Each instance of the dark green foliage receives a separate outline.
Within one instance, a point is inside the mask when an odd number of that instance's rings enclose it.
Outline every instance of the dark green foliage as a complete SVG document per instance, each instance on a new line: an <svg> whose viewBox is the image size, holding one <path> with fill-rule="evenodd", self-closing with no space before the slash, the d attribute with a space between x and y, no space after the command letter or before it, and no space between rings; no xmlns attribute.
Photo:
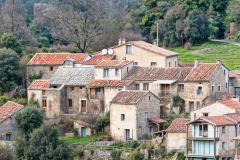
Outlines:
<svg viewBox="0 0 240 160"><path fill-rule="evenodd" d="M111 153L112 160L120 160L121 158L121 154L123 153L119 150L112 150Z"/></svg>
<svg viewBox="0 0 240 160"><path fill-rule="evenodd" d="M138 150L133 151L130 155L129 154L128 160L144 160L144 155L139 152L141 151Z"/></svg>
<svg viewBox="0 0 240 160"><path fill-rule="evenodd" d="M7 98L4 96L0 96L0 106L1 106L5 103L7 102Z"/></svg>
<svg viewBox="0 0 240 160"><path fill-rule="evenodd" d="M4 49L0 49L0 71L1 75L0 80L0 94L6 92L10 91L13 87L21 82L20 69L19 61L19 57L16 52L10 49L2 48Z"/></svg>
<svg viewBox="0 0 240 160"><path fill-rule="evenodd" d="M52 126L47 125L43 125L41 128L37 129L32 133L31 138L29 142L29 146L28 151L26 154L27 159L42 160L50 159L57 160L65 160L69 158L70 154L70 148L61 143L58 139L58 133L57 129Z"/></svg>
<svg viewBox="0 0 240 160"><path fill-rule="evenodd" d="M5 145L0 144L0 159L3 160L13 160L14 158L14 152L11 146Z"/></svg>
<svg viewBox="0 0 240 160"><path fill-rule="evenodd" d="M28 78L28 80L30 83L34 81L35 80L43 78L42 77L42 73L32 73L34 74L30 74Z"/></svg>
<svg viewBox="0 0 240 160"><path fill-rule="evenodd" d="M179 152L177 156L177 160L185 160L186 158L184 152Z"/></svg>
<svg viewBox="0 0 240 160"><path fill-rule="evenodd" d="M124 142L118 141L111 145L112 146L119 148L137 148L140 144L138 142L133 140L134 141L130 141Z"/></svg>
<svg viewBox="0 0 240 160"><path fill-rule="evenodd" d="M30 135L33 131L35 129L39 128L43 123L43 113L38 109L34 106L28 106L21 111L17 113L15 118L18 125L25 137L28 141Z"/></svg>
<svg viewBox="0 0 240 160"><path fill-rule="evenodd" d="M185 107L185 103L184 99L183 99L179 96L173 96L172 100L173 98L173 107L178 107L181 114L183 112Z"/></svg>
<svg viewBox="0 0 240 160"><path fill-rule="evenodd" d="M47 37L41 36L39 37L38 38L38 42L40 43L39 47L41 48L42 47L49 47L50 45L49 39Z"/></svg>
<svg viewBox="0 0 240 160"><path fill-rule="evenodd" d="M99 131L103 132L105 127L109 125L110 121L110 113L109 112L107 113L102 117L97 118L96 122L96 126L98 132Z"/></svg>
<svg viewBox="0 0 240 160"><path fill-rule="evenodd" d="M208 30L208 23L207 16L203 13L199 11L191 11L185 21L186 26L185 30L186 36L189 42L194 45L195 44L199 44L207 40L209 35Z"/></svg>
<svg viewBox="0 0 240 160"><path fill-rule="evenodd" d="M4 33L1 37L0 41L0 45L3 47L9 48L13 50L19 54L21 54L23 50L21 45L16 38L12 33Z"/></svg>

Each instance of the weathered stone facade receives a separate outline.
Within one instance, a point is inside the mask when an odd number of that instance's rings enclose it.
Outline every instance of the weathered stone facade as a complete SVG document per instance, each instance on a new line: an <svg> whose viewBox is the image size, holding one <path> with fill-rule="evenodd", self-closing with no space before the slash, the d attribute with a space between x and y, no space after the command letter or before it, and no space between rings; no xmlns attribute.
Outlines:
<svg viewBox="0 0 240 160"><path fill-rule="evenodd" d="M15 116L11 116L1 123L0 124L0 141L10 141L14 140L14 139L19 131L18 127L17 126L16 121L14 117Z"/></svg>

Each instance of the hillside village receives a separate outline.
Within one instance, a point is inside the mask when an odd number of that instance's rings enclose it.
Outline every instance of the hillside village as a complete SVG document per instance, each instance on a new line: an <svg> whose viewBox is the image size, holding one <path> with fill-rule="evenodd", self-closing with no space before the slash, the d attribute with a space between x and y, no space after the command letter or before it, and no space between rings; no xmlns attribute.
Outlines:
<svg viewBox="0 0 240 160"><path fill-rule="evenodd" d="M108 135L109 143L115 142L124 142L135 141L139 143L147 143L152 145L150 153L160 147L165 147L168 153L174 152L176 155L183 154L184 159L197 160L216 159L223 160L240 159L239 143L240 139L240 104L239 100L240 90L240 80L237 74L231 71L218 59L213 63L202 63L197 60L192 64L182 64L178 62L178 54L168 50L143 41L127 41L120 39L118 45L103 50L92 55L81 53L38 53L34 55L27 65L26 77L28 86L27 90L28 104L36 104L44 113L44 122L55 126L60 125L62 121L68 121L74 128L66 130L62 134L70 137L74 135L79 139L101 133ZM19 112L23 111L25 106L9 101L0 107L0 140L6 143L13 141L18 133L15 116ZM103 124L101 130L96 126L96 122L99 117L109 117L109 123ZM150 154L139 153L144 155L146 159L153 159ZM30 77L38 77L34 80L29 82ZM170 159L181 159L174 156ZM108 143L104 139L102 143Z"/></svg>

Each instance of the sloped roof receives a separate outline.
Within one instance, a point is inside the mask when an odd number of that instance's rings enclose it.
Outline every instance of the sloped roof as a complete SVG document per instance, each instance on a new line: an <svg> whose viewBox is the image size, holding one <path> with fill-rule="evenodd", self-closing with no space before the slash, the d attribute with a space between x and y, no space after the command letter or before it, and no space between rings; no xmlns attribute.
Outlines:
<svg viewBox="0 0 240 160"><path fill-rule="evenodd" d="M122 91L118 92L118 94L113 98L111 103L121 104L126 105L134 105L138 103L145 95L149 93L150 92L144 91L139 91L129 90L127 91Z"/></svg>
<svg viewBox="0 0 240 160"><path fill-rule="evenodd" d="M62 65L66 59L71 58L69 59L74 59L76 64L79 64L83 62L88 56L88 54L80 53L74 53L76 54L68 53L36 53L33 58L29 61L27 65Z"/></svg>
<svg viewBox="0 0 240 160"><path fill-rule="evenodd" d="M221 116L209 116L207 117L202 117L202 119L205 119L211 122L217 126L221 126L234 125L234 122L231 121L226 118L227 117Z"/></svg>
<svg viewBox="0 0 240 160"><path fill-rule="evenodd" d="M192 70L188 75L185 80L186 81L208 81L216 70L217 70L218 67L220 67L220 64L209 64L205 63L203 64L199 64L194 68Z"/></svg>
<svg viewBox="0 0 240 160"><path fill-rule="evenodd" d="M235 101L236 100L228 99L226 100L221 100L217 101L217 102L222 104L230 108L234 109L238 111L240 111L240 103Z"/></svg>
<svg viewBox="0 0 240 160"><path fill-rule="evenodd" d="M121 87L128 86L132 83L134 82L130 80L92 80L88 85L88 87L92 88L99 87Z"/></svg>
<svg viewBox="0 0 240 160"><path fill-rule="evenodd" d="M186 126L187 128L187 122L188 124L189 120L185 118L177 118L175 119L174 119L170 125L166 130L167 133L186 133L187 129Z"/></svg>
<svg viewBox="0 0 240 160"><path fill-rule="evenodd" d="M166 80L170 80L183 81L190 72L191 70L192 69L187 67L167 68L157 68L141 67L135 66L129 73L125 79L128 80L132 80L147 81Z"/></svg>
<svg viewBox="0 0 240 160"><path fill-rule="evenodd" d="M24 106L11 101L6 102L4 105L3 104L0 108L0 123L1 123L8 118L18 111L22 109Z"/></svg>
<svg viewBox="0 0 240 160"><path fill-rule="evenodd" d="M157 123L162 124L160 123L165 123L167 122L163 119L159 118L148 118L147 120L152 123Z"/></svg>
<svg viewBox="0 0 240 160"><path fill-rule="evenodd" d="M113 58L113 56L111 55L103 55L99 53L92 55L92 58L89 60L83 63L86 65L96 65L100 62L104 60L112 60Z"/></svg>
<svg viewBox="0 0 240 160"><path fill-rule="evenodd" d="M163 56L177 56L177 53L163 48L157 46L143 41L129 41L124 44L121 45L133 45L140 48L154 53L159 54Z"/></svg>
<svg viewBox="0 0 240 160"><path fill-rule="evenodd" d="M50 86L49 80L34 80L28 88L28 90L41 90L49 88Z"/></svg>
<svg viewBox="0 0 240 160"><path fill-rule="evenodd" d="M74 67L70 67L60 66L53 75L50 80L50 84L53 85L72 85L83 86L87 85L90 81L94 79L94 67L88 66L77 66L75 65Z"/></svg>
<svg viewBox="0 0 240 160"><path fill-rule="evenodd" d="M231 121L232 120L238 123L240 122L240 114L238 113L233 113L231 114L227 114L225 115L228 119L229 117Z"/></svg>
<svg viewBox="0 0 240 160"><path fill-rule="evenodd" d="M121 68L131 63L133 63L133 61L121 60L103 60L99 62L98 62L96 67L101 68L106 68L104 67L109 68Z"/></svg>

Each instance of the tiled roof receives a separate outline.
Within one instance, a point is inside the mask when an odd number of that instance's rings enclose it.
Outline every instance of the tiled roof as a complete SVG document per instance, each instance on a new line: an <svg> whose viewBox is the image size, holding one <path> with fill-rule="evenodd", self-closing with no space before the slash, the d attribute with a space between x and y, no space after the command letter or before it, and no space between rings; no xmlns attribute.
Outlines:
<svg viewBox="0 0 240 160"><path fill-rule="evenodd" d="M240 122L240 114L238 113L234 113L232 114L227 114L225 115L228 119L229 117L231 121L232 120L236 122Z"/></svg>
<svg viewBox="0 0 240 160"><path fill-rule="evenodd" d="M218 64L199 64L194 68L192 70L186 78L185 81L208 81L213 74L220 65Z"/></svg>
<svg viewBox="0 0 240 160"><path fill-rule="evenodd" d="M141 48L145 50L147 50L151 52L159 54L165 56L175 56L178 54L174 52L163 48L157 46L143 41L129 41L125 44L129 45L133 45L137 47Z"/></svg>
<svg viewBox="0 0 240 160"><path fill-rule="evenodd" d="M24 106L16 103L14 102L9 101L7 102L3 105L0 107L0 123L2 122L11 116L16 112L22 109Z"/></svg>
<svg viewBox="0 0 240 160"><path fill-rule="evenodd" d="M185 118L178 118L174 119L170 125L166 130L167 133L186 133L186 128L187 130L186 126L187 128L187 122L188 124L189 120Z"/></svg>
<svg viewBox="0 0 240 160"><path fill-rule="evenodd" d="M36 53L33 58L29 61L27 65L62 65L66 59L70 58L75 60L75 63L78 64L82 63L88 56L88 54L80 53L74 53L76 54L68 53Z"/></svg>
<svg viewBox="0 0 240 160"><path fill-rule="evenodd" d="M111 55L103 55L99 53L97 54L92 55L92 58L89 60L83 63L86 65L96 65L100 62L104 60L112 60L113 58L113 56Z"/></svg>
<svg viewBox="0 0 240 160"><path fill-rule="evenodd" d="M202 117L202 118L207 120L218 126L233 125L234 125L234 122L233 122L229 120L223 116L209 116L207 117Z"/></svg>
<svg viewBox="0 0 240 160"><path fill-rule="evenodd" d="M128 105L133 105L138 103L142 98L143 97L148 93L150 92L142 91L132 91L128 90L130 91L122 91L118 92L118 94L113 98L111 103L121 104Z"/></svg>
<svg viewBox="0 0 240 160"><path fill-rule="evenodd" d="M162 123L164 123L167 122L163 119L159 118L148 118L148 121L152 123L160 123L158 124Z"/></svg>
<svg viewBox="0 0 240 160"><path fill-rule="evenodd" d="M106 68L104 67L109 68L121 68L131 63L133 63L133 61L121 60L102 60L104 61L100 61L97 65L96 67L101 68Z"/></svg>
<svg viewBox="0 0 240 160"><path fill-rule="evenodd" d="M133 68L125 79L128 80L134 80L147 81L164 80L172 80L183 81L190 72L191 70L191 68L185 67L187 68L182 67L172 68L157 68L139 67L133 67Z"/></svg>
<svg viewBox="0 0 240 160"><path fill-rule="evenodd" d="M178 66L181 67L194 67L194 64L192 63L185 64L179 63Z"/></svg>
<svg viewBox="0 0 240 160"><path fill-rule="evenodd" d="M238 78L238 75L234 72L230 71L232 72L229 72L229 78Z"/></svg>
<svg viewBox="0 0 240 160"><path fill-rule="evenodd" d="M35 82L34 80L28 88L28 90L41 90L49 88L50 85L49 80L35 80Z"/></svg>
<svg viewBox="0 0 240 160"><path fill-rule="evenodd" d="M217 102L225 105L230 108L234 109L238 111L240 111L240 103L235 101L236 100L229 99L227 100L220 100Z"/></svg>
<svg viewBox="0 0 240 160"><path fill-rule="evenodd" d="M53 75L50 80L50 84L53 85L69 85L84 86L94 79L94 67L88 66L79 66L75 65L74 67L70 67L60 66Z"/></svg>
<svg viewBox="0 0 240 160"><path fill-rule="evenodd" d="M128 86L132 83L134 82L130 80L92 80L88 85L88 87L92 88L99 87L121 87Z"/></svg>

